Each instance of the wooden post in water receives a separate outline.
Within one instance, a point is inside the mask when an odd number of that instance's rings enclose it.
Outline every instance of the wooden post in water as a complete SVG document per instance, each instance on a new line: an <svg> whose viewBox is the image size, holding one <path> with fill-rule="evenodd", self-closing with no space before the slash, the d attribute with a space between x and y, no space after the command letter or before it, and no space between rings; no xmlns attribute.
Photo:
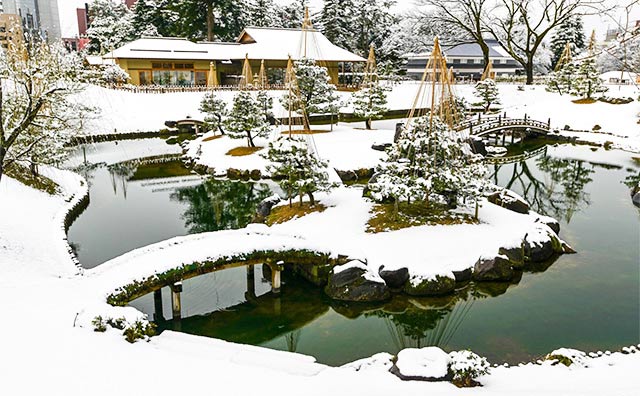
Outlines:
<svg viewBox="0 0 640 396"><path fill-rule="evenodd" d="M154 291L154 321L156 322L160 322L165 320L163 314L162 293L162 289L159 289Z"/></svg>
<svg viewBox="0 0 640 396"><path fill-rule="evenodd" d="M245 295L245 299L248 301L252 301L252 300L256 299L255 286L255 275L254 266L250 265L246 267L247 269L246 279L247 281L247 291Z"/></svg>
<svg viewBox="0 0 640 396"><path fill-rule="evenodd" d="M183 289L182 282L177 282L170 286L172 294L172 318L175 320L181 320L181 293Z"/></svg>
<svg viewBox="0 0 640 396"><path fill-rule="evenodd" d="M273 294L280 294L281 290L281 273L280 269L272 267L272 290L271 290Z"/></svg>

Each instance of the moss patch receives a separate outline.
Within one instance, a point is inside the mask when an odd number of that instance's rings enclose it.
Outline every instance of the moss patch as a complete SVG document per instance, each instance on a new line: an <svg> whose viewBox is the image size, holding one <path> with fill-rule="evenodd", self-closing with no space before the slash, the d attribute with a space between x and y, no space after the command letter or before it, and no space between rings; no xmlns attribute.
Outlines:
<svg viewBox="0 0 640 396"><path fill-rule="evenodd" d="M576 104L592 104L598 101L592 98L584 98L582 99L573 100L572 102Z"/></svg>
<svg viewBox="0 0 640 396"><path fill-rule="evenodd" d="M265 222L269 226L286 222L295 218L299 218L311 213L318 212L322 212L327 208L324 205L317 203L312 207L309 202L304 202L302 205L294 203L292 207L285 205L275 207L267 218Z"/></svg>
<svg viewBox="0 0 640 396"><path fill-rule="evenodd" d="M206 138L203 139L203 142L206 142L215 140L220 138L224 135L213 135L215 136L210 136Z"/></svg>
<svg viewBox="0 0 640 396"><path fill-rule="evenodd" d="M227 152L226 155L235 156L245 156L250 155L254 153L263 149L263 147L239 147L232 149Z"/></svg>
<svg viewBox="0 0 640 396"><path fill-rule="evenodd" d="M397 217L394 215L394 204L381 204L375 205L371 211L371 216L367 224L366 232L371 233L377 233L402 229L414 226L431 225L478 224L477 220L469 215L450 212L445 205L437 204L427 204L423 202L408 203L403 202L399 204L399 209Z"/></svg>
<svg viewBox="0 0 640 396"><path fill-rule="evenodd" d="M23 184L36 189L47 193L51 195L55 195L59 189L59 186L52 180L42 175L34 176L28 168L14 164L5 170L5 174L10 177L17 180Z"/></svg>

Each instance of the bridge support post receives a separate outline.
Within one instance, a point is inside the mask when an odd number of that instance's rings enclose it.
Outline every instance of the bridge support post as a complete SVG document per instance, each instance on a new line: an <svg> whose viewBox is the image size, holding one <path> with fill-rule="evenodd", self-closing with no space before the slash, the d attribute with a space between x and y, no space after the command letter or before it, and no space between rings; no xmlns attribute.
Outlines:
<svg viewBox="0 0 640 396"><path fill-rule="evenodd" d="M183 289L182 282L178 282L170 286L172 294L172 318L175 320L181 320L181 293Z"/></svg>
<svg viewBox="0 0 640 396"><path fill-rule="evenodd" d="M256 299L255 286L255 275L254 266L250 265L246 267L247 269L246 279L247 283L247 291L245 295L245 299L248 301L252 301L252 300Z"/></svg>
<svg viewBox="0 0 640 396"><path fill-rule="evenodd" d="M272 293L275 294L280 294L281 290L281 272L278 268L273 268L272 271Z"/></svg>
<svg viewBox="0 0 640 396"><path fill-rule="evenodd" d="M159 322L164 321L163 311L162 296L162 289L159 289L154 291L153 296L154 294L154 320L155 322Z"/></svg>
<svg viewBox="0 0 640 396"><path fill-rule="evenodd" d="M506 136L506 132L503 132L502 137L502 145L504 148L505 144Z"/></svg>

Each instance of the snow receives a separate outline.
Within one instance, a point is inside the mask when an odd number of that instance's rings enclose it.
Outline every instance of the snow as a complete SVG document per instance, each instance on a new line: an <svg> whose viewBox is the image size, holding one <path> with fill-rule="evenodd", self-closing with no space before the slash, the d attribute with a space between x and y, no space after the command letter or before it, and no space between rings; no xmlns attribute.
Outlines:
<svg viewBox="0 0 640 396"><path fill-rule="evenodd" d="M392 358L393 360L394 356L390 354L385 352L381 352L374 355L370 357L361 359L344 365L341 367L355 371L364 371L387 372L390 370L393 365Z"/></svg>
<svg viewBox="0 0 640 396"><path fill-rule="evenodd" d="M441 349L437 347L426 347L421 349L413 348L407 348L402 350L398 353L396 365L402 375L410 377L441 378L447 375L449 356Z"/></svg>

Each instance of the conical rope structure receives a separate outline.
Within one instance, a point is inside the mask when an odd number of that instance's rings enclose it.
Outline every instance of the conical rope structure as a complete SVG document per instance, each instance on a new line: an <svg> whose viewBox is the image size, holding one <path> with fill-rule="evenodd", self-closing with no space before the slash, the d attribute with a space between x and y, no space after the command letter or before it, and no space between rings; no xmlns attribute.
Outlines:
<svg viewBox="0 0 640 396"><path fill-rule="evenodd" d="M561 70L565 65L571 63L572 61L572 56L571 43L567 42L563 51L554 70L557 72Z"/></svg>

